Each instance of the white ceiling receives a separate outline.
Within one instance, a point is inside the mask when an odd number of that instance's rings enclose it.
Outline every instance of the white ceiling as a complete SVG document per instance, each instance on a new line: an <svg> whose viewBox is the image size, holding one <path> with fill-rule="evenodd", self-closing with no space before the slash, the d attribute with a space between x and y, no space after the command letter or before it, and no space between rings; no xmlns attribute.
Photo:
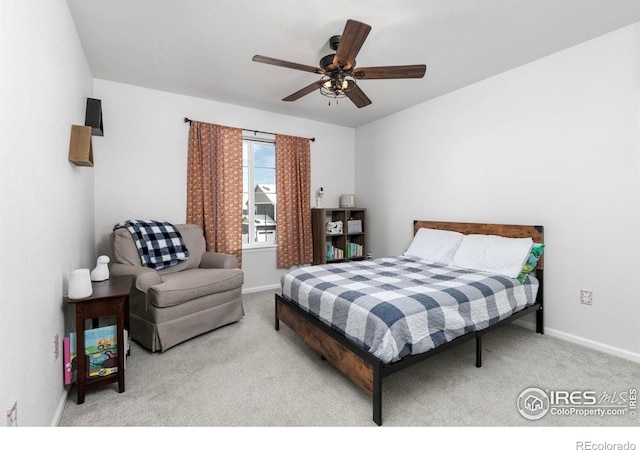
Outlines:
<svg viewBox="0 0 640 450"><path fill-rule="evenodd" d="M640 21L640 0L341 0L337 2L292 0L67 0L94 77L109 80L352 127L356 127L622 27ZM347 18L370 24L372 29L357 57L357 67L415 64L427 64L427 72L423 79L391 80L360 80L359 85L374 103L359 110L347 99L328 107L328 99L314 92L292 103L280 100L319 79L317 74L252 62L251 58L257 54L317 67L321 58L332 52L327 42L331 36L341 34Z"/></svg>

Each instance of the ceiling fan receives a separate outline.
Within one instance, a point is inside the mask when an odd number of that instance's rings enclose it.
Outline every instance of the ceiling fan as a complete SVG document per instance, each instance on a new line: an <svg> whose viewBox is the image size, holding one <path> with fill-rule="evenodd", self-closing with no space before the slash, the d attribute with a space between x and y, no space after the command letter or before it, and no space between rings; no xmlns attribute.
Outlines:
<svg viewBox="0 0 640 450"><path fill-rule="evenodd" d="M321 59L318 67L301 64L259 55L253 56L252 61L319 74L321 79L282 99L284 101L294 101L318 89L324 95L330 98L348 97L359 109L373 103L357 84L355 80L422 78L426 70L426 65L384 66L357 68L355 59L371 29L369 25L350 19L346 23L343 34L330 37L330 48L336 52L326 56Z"/></svg>

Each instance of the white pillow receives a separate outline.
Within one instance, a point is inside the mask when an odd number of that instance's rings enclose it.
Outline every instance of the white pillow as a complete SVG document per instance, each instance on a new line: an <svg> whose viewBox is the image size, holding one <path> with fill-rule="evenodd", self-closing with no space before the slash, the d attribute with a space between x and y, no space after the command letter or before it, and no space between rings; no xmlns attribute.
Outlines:
<svg viewBox="0 0 640 450"><path fill-rule="evenodd" d="M462 241L464 234L456 232L424 228L420 228L414 237L412 242L407 250L404 254L406 256L416 257L430 263L447 265L451 263L455 253Z"/></svg>
<svg viewBox="0 0 640 450"><path fill-rule="evenodd" d="M493 235L474 235L465 235L453 258L452 265L457 267L481 271L516 278L520 273L527 260L534 241L530 238L509 238Z"/></svg>

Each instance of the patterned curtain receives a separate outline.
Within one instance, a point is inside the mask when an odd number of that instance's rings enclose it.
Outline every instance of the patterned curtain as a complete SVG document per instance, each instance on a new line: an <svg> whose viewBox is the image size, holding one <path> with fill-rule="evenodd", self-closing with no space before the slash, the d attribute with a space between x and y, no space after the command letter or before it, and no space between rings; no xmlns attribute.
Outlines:
<svg viewBox="0 0 640 450"><path fill-rule="evenodd" d="M311 263L313 254L311 227L310 192L311 165L310 160L310 144L309 139L299 137L276 135L275 141L276 153L276 178L277 212L278 254L278 267L290 267L294 265Z"/></svg>
<svg viewBox="0 0 640 450"><path fill-rule="evenodd" d="M241 267L242 244L242 130L213 124L192 121L190 126L188 148L187 201L187 223L197 224L203 228L205 237L207 250L236 256Z"/></svg>

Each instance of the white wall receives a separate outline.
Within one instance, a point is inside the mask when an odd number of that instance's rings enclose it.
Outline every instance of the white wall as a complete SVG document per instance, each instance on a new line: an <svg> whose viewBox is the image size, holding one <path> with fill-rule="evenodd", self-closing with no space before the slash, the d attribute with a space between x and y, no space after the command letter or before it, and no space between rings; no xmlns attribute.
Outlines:
<svg viewBox="0 0 640 450"><path fill-rule="evenodd" d="M94 148L96 195L96 235L99 253L111 254L108 238L114 224L131 218L164 220L174 223L184 223L186 216L186 187L188 124L184 123L184 118L241 128L316 138L311 144L312 172L312 192L322 185L326 191L323 206L338 206L339 195L354 191L354 129L348 128L211 101L102 80L94 80L95 97L102 100L104 127L104 136L94 139ZM276 268L276 249L243 252L244 289L248 291L277 285L282 271Z"/></svg>
<svg viewBox="0 0 640 450"><path fill-rule="evenodd" d="M356 193L361 203L369 207L369 242L377 256L402 253L411 240L413 219L545 225L545 316L547 332L629 358L640 361L640 297L638 252L640 248L639 141L640 23L545 58L362 127L356 130ZM593 290L593 307L579 304L579 289Z"/></svg>
<svg viewBox="0 0 640 450"><path fill-rule="evenodd" d="M64 334L64 297L69 273L72 269L95 265L93 207L94 176L92 168L78 168L67 161L71 124L84 124L86 98L91 96L92 77L66 3L62 0L3 0L0 4L0 212L0 274L2 290L0 305L0 411L4 412L0 425L5 427L4 413L13 401L18 400L18 426L48 426L55 419L66 397L63 380L62 341ZM60 357L54 361L53 338L58 333L60 340Z"/></svg>

